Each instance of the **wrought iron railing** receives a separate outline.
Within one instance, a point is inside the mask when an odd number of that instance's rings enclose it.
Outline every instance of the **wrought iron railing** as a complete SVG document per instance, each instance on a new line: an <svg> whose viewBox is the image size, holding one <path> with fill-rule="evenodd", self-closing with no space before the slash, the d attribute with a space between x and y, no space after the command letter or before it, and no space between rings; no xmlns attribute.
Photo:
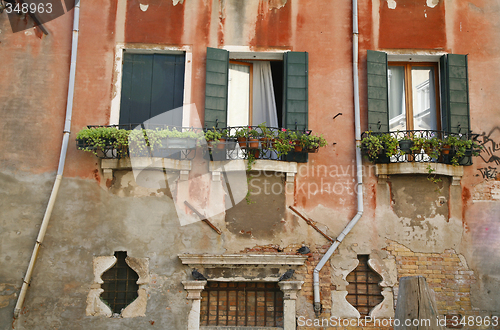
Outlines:
<svg viewBox="0 0 500 330"><path fill-rule="evenodd" d="M291 149L288 153L283 154L276 150L274 139L278 137L279 133L284 131L307 135L312 134L310 130L305 131L287 130L275 127L253 126L243 126L207 129L192 127L186 127L158 124L143 124L99 125L89 125L88 128L110 127L130 131L135 129L156 130L176 130L180 132L194 132L200 134L198 140L183 147L181 144L164 143L160 146L152 146L146 141L146 148L137 149L131 145L125 148L119 148L111 141L105 145L93 150L97 157L105 159L114 159L133 156L142 157L146 156L170 158L184 160L193 160L198 152L205 158L209 160L228 160L247 159L251 157L255 159L265 159L283 161L303 161L308 159L303 155L308 152L316 152L318 148L307 150ZM201 133L213 130L222 135L220 140L212 142L207 142ZM76 141L78 149L93 148L87 141L81 139ZM241 135L247 139L239 139L237 135ZM144 138L147 140L147 131Z"/></svg>
<svg viewBox="0 0 500 330"><path fill-rule="evenodd" d="M409 130L405 131L385 132L364 132L362 135L362 140L370 135L381 137L384 136L389 136L397 141L397 146L395 151L388 157L383 151L376 160L371 160L377 163L392 163L415 162L432 162L449 164L458 162L459 165L472 165L472 154L478 150L469 150L455 162L451 161L456 153L453 146L447 145L448 138L453 137L464 141L469 140L476 141L478 135L471 132L465 133L453 133L435 130ZM365 154L368 154L367 148L362 143L361 147ZM433 143L425 142L421 141L433 141ZM385 141L383 143L385 148Z"/></svg>

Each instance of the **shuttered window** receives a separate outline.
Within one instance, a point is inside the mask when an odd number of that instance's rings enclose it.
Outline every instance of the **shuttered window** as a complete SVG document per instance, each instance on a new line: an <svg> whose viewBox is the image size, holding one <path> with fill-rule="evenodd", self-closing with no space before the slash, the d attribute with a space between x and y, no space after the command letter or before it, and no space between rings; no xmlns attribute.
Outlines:
<svg viewBox="0 0 500 330"><path fill-rule="evenodd" d="M284 54L284 100L285 110L283 114L283 121L285 128L296 130L306 130L308 125L308 54L305 52L289 52Z"/></svg>
<svg viewBox="0 0 500 330"><path fill-rule="evenodd" d="M470 129L469 102L468 85L468 74L467 55L448 54L440 58L442 81L441 85L442 89L441 93L443 112L443 129L449 132L456 133L467 133Z"/></svg>
<svg viewBox="0 0 500 330"><path fill-rule="evenodd" d="M205 105L205 127L211 128L214 127L226 127L227 119L228 78L229 62L229 52L225 50L212 48L207 48L206 71L206 82Z"/></svg>
<svg viewBox="0 0 500 330"><path fill-rule="evenodd" d="M172 126L182 126L182 110L178 110L183 104L184 84L185 54L135 54L125 52L123 59L123 66L121 100L120 109L120 124L140 124L149 119L162 114L162 121L157 124L164 124ZM171 111L177 109L177 111Z"/></svg>
<svg viewBox="0 0 500 330"><path fill-rule="evenodd" d="M396 122L395 118L396 110L390 110L389 102L406 103L404 122L404 129L437 129L453 133L468 133L470 129L468 88L467 55L448 54L441 57L440 62L439 79L437 79L437 69L435 64L425 65L413 62L406 64L388 66L386 53L368 50L367 55L367 80L368 102L368 130L375 132L389 132L392 125L394 129L403 129ZM427 102L434 102L434 104L429 103L429 112L435 112L427 117L438 116L435 123L428 124L425 118L420 126L414 122L420 114L412 111L414 106L419 102L423 104ZM389 79L388 72L392 75L391 85L394 85L398 70L398 66L403 66L404 70L402 81L405 85L400 88L406 88L402 98L394 93L400 93L397 88L391 88L388 83ZM412 75L422 74L427 69L428 79L412 84ZM421 111L420 120L424 117L426 109L420 104ZM436 88L439 82L440 89Z"/></svg>
<svg viewBox="0 0 500 330"><path fill-rule="evenodd" d="M283 98L282 125L287 128L301 130L307 129L308 123L308 54L305 52L288 52L283 55L284 59L283 82L283 95L275 95L276 98ZM206 77L205 112L205 127L208 128L216 127L221 128L227 126L228 96L228 81L229 59L229 52L223 49L207 48Z"/></svg>

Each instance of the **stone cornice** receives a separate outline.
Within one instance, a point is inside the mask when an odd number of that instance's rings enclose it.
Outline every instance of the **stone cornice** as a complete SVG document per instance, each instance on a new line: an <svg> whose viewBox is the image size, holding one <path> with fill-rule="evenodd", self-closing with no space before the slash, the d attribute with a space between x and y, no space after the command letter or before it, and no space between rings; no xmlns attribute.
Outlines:
<svg viewBox="0 0 500 330"><path fill-rule="evenodd" d="M181 254L177 256L182 260L182 264L193 266L198 265L209 268L218 267L249 266L251 265L256 266L268 267L285 266L300 266L304 264L307 259L307 256L297 255L275 254L230 254L220 255L198 254Z"/></svg>

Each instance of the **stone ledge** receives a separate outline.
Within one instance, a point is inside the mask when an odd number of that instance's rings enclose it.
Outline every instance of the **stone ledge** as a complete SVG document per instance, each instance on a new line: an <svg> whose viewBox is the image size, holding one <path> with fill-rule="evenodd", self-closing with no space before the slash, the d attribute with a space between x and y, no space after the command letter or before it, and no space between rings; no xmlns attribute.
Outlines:
<svg viewBox="0 0 500 330"><path fill-rule="evenodd" d="M217 267L235 265L251 265L270 266L275 267L281 265L295 265L300 266L304 264L308 257L306 256L292 255L250 254L246 255L236 254L219 255L197 254L182 254L178 255L182 262L184 264L192 266L195 265L201 265L204 267Z"/></svg>
<svg viewBox="0 0 500 330"><path fill-rule="evenodd" d="M177 160L168 158L150 157L134 157L133 159L129 158L115 159L101 159L101 168L104 170L126 170L137 169L144 170L142 169L159 170L167 169L170 170L179 170L187 171L191 170L192 165L190 160Z"/></svg>
<svg viewBox="0 0 500 330"><path fill-rule="evenodd" d="M259 171L271 171L287 173L297 173L297 162L290 162L271 160L259 160L258 158L252 166L252 170ZM211 161L209 165L209 171L213 172L215 171L219 172L223 171L227 172L234 171L244 171L247 169L247 165L248 161L242 159L240 160L214 161Z"/></svg>
<svg viewBox="0 0 500 330"><path fill-rule="evenodd" d="M376 164L376 176L385 175L408 174L422 174L429 175L428 165L434 170L431 174L442 175L462 178L463 174L463 166L455 166L446 164L438 163L408 162L403 163Z"/></svg>

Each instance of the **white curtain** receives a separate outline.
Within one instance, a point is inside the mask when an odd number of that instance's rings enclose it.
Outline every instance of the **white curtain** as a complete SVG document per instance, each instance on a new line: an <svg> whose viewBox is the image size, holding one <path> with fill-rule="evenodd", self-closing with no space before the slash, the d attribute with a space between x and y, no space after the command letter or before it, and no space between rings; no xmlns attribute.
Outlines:
<svg viewBox="0 0 500 330"><path fill-rule="evenodd" d="M264 61L253 61L253 106L252 125L255 126L265 122L267 127L277 127L278 123L277 112L275 100L271 70L270 62Z"/></svg>

